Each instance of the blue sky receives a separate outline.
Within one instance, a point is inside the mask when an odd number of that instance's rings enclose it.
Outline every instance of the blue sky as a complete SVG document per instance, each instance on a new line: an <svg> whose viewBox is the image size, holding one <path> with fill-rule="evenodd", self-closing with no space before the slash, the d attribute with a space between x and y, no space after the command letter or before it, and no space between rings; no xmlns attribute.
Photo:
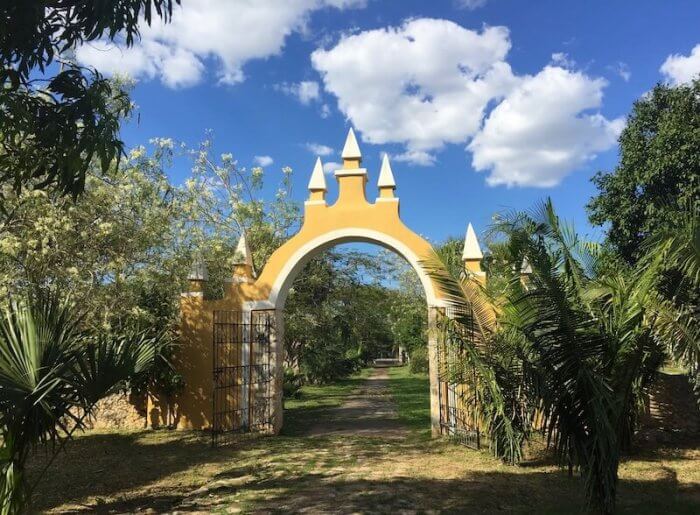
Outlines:
<svg viewBox="0 0 700 515"><path fill-rule="evenodd" d="M129 147L144 144L154 137L169 137L195 146L211 128L218 152L231 152L242 166L255 166L255 156L268 156L273 162L265 166L268 195L274 190L284 165L294 168L294 197L302 202L315 158L309 147L313 144L333 148L323 162L337 162L349 126L355 128L370 176L367 195L372 199L382 152L390 154L404 221L416 231L437 242L449 235L463 235L468 221L481 233L496 210L525 208L550 195L561 214L589 234L597 234L588 225L584 206L595 190L589 180L596 171L612 169L617 161L616 137L633 102L660 81L679 83L700 72L700 1L570 1L464 0L458 1L286 0L183 0L171 27L147 29L138 47L126 50L98 43L77 50L78 59L107 73L127 72L138 80L133 95L140 115L123 128L123 138ZM180 162L171 172L174 182L183 181L189 170ZM329 179L333 199L335 182Z"/></svg>

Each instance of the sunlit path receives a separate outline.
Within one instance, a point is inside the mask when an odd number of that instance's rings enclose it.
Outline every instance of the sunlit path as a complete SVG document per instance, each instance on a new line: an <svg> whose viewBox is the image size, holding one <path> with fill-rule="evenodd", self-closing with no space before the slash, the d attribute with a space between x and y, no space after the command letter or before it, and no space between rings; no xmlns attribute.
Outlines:
<svg viewBox="0 0 700 515"><path fill-rule="evenodd" d="M360 436L387 437L405 437L408 433L407 429L398 418L397 406L391 396L388 368L379 367L373 369L371 375L355 390L350 394L342 405L327 412L327 416L317 422L309 431L308 435L352 434Z"/></svg>

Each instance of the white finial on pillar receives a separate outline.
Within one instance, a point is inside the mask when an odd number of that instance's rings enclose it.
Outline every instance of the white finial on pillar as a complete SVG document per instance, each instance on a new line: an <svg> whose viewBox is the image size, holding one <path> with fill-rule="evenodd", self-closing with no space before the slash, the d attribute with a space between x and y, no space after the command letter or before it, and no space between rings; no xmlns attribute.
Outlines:
<svg viewBox="0 0 700 515"><path fill-rule="evenodd" d="M245 233L243 233L240 238L237 245L234 256L234 265L242 265L251 267L251 271L253 266L252 254L249 247Z"/></svg>
<svg viewBox="0 0 700 515"><path fill-rule="evenodd" d="M320 157L317 158L308 186L309 191L314 192L326 192L327 190L325 175L323 169L323 165Z"/></svg>
<svg viewBox="0 0 700 515"><path fill-rule="evenodd" d="M356 137L354 132L352 128L350 128L347 136L345 144L343 148L341 156L347 168L348 161L356 161L358 168L361 161L362 157Z"/></svg>
<svg viewBox="0 0 700 515"><path fill-rule="evenodd" d="M524 257L521 266L521 274L525 275L529 275L533 273L532 267L527 259L527 257Z"/></svg>
<svg viewBox="0 0 700 515"><path fill-rule="evenodd" d="M389 188L394 189L396 185L389 159L388 154L384 153L381 166L378 182L378 186L380 189L385 188Z"/></svg>
<svg viewBox="0 0 700 515"><path fill-rule="evenodd" d="M462 257L463 261L472 261L481 260L483 256L476 234L471 223L469 223L467 229Z"/></svg>
<svg viewBox="0 0 700 515"><path fill-rule="evenodd" d="M378 180L379 196L378 200L395 200L394 192L396 185L389 160L388 154L384 153L381 166Z"/></svg>

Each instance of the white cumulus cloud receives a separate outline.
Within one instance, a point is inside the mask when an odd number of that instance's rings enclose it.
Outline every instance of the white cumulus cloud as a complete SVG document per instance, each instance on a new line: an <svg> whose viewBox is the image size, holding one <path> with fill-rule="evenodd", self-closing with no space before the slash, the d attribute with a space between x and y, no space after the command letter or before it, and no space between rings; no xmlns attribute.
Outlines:
<svg viewBox="0 0 700 515"><path fill-rule="evenodd" d="M487 3L487 0L455 0L456 7L472 10L476 9L483 6Z"/></svg>
<svg viewBox="0 0 700 515"><path fill-rule="evenodd" d="M256 156L254 157L254 161L258 166L262 167L266 167L271 165L275 162L274 161L272 157L267 155L264 155L260 156Z"/></svg>
<svg viewBox="0 0 700 515"><path fill-rule="evenodd" d="M302 81L298 83L284 83L276 85L275 88L287 94L296 98L300 102L306 106L312 102L320 99L320 87L318 82L314 81Z"/></svg>
<svg viewBox="0 0 700 515"><path fill-rule="evenodd" d="M538 75L523 78L515 89L490 113L482 129L467 147L473 154L472 164L477 171L489 171L487 182L491 185L550 187L559 183L563 177L599 153L614 146L625 121L621 118L610 121L598 113L589 111L600 107L606 82L602 79L593 79L581 73L547 65Z"/></svg>
<svg viewBox="0 0 700 515"><path fill-rule="evenodd" d="M189 87L203 80L205 60L212 59L215 63L218 82L233 84L244 81L244 64L253 59L265 58L280 53L288 36L296 32L304 31L311 13L322 8L338 8L363 7L366 0L296 0L292 1L270 0L195 0L174 8L171 24L164 24L158 19L150 27L143 24L141 41L131 48L100 42L87 44L76 49L76 57L82 64L92 66L106 73L127 73L135 78L158 78L169 87Z"/></svg>
<svg viewBox="0 0 700 515"><path fill-rule="evenodd" d="M506 59L512 44L507 27L486 27L481 30L470 30L448 20L434 19L411 19L402 25L344 35L334 47L316 50L312 55L312 64L321 75L325 91L336 97L339 109L361 133L364 141L375 144L400 143L405 149L393 159L423 166L434 165L436 152L448 144L464 144L473 153L473 166L480 171L488 171L488 182L493 185L554 186L565 176L614 144L622 125L622 120L608 120L599 113L606 81L576 72L574 60L564 53L552 54L553 63L532 76L516 76Z"/></svg>
<svg viewBox="0 0 700 515"><path fill-rule="evenodd" d="M570 58L568 54L563 52L558 52L551 55L552 64L563 68L572 69L576 68L576 62Z"/></svg>
<svg viewBox="0 0 700 515"><path fill-rule="evenodd" d="M317 143L310 142L305 144L305 146L310 153L317 156L327 156L333 153L334 149L326 145L321 144Z"/></svg>
<svg viewBox="0 0 700 515"><path fill-rule="evenodd" d="M673 54L667 57L659 70L672 85L677 85L691 82L700 75L700 44L698 44L691 50L690 55L686 56L677 54Z"/></svg>
<svg viewBox="0 0 700 515"><path fill-rule="evenodd" d="M631 77L631 72L629 66L624 62L621 61L607 68L611 70L617 74L621 78L626 82L630 82L629 81Z"/></svg>
<svg viewBox="0 0 700 515"><path fill-rule="evenodd" d="M327 162L323 164L323 169L325 173L330 174L337 170L344 168L342 163L334 162Z"/></svg>
<svg viewBox="0 0 700 515"><path fill-rule="evenodd" d="M416 150L406 150L408 151L392 156L392 159L399 162L406 162L413 165L426 166L433 166L437 160L433 154L424 151Z"/></svg>
<svg viewBox="0 0 700 515"><path fill-rule="evenodd" d="M406 144L407 150L424 159L424 153L441 148L445 143L459 143L474 135L478 129L488 102L508 92L514 84L514 76L504 59L510 47L508 31L505 27L488 27L479 32L466 29L448 20L428 19L414 19L400 26L368 31L345 36L333 48L316 50L312 55L313 66L322 74L325 90L337 96L339 109L361 130L365 141L377 144L400 142Z"/></svg>

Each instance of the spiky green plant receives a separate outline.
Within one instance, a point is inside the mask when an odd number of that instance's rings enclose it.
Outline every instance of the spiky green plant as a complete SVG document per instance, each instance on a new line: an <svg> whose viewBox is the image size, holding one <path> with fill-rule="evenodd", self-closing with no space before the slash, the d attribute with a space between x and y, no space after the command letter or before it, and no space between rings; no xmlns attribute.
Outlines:
<svg viewBox="0 0 700 515"><path fill-rule="evenodd" d="M444 327L450 338L468 346L464 361L479 369L477 390L480 394L480 410L492 418L487 423L495 453L511 462L519 459L518 447L535 429L542 430L563 465L582 470L589 505L595 512L610 513L614 510L620 448L630 446L643 396L668 350L696 371L698 358L698 305L660 294L659 277L667 269L680 270L684 281L697 290L700 275L697 212L690 212L687 227L649 242L649 258L637 270L604 268L599 247L580 238L573 228L557 216L550 200L531 212L518 212L497 216L490 232L496 238L488 268L497 275L484 290L468 277L455 278L436 254L423 264L445 294L458 316ZM532 272L523 277L523 263L530 265Z"/></svg>
<svg viewBox="0 0 700 515"><path fill-rule="evenodd" d="M81 331L75 307L71 303L53 298L12 299L0 318L0 462L0 512L4 514L20 513L28 508L33 488L26 477L25 466L32 449L44 445L55 455L76 430L82 430L99 400L125 386L127 381L147 372L164 343L160 336L148 336L146 332L131 331L120 335L91 335Z"/></svg>
<svg viewBox="0 0 700 515"><path fill-rule="evenodd" d="M639 274L649 293L648 297L649 317L654 317L654 334L666 347L670 356L689 369L691 378L694 383L697 402L700 408L700 203L690 203L685 206L681 222L672 230L665 230L652 235L644 245L644 258L640 259Z"/></svg>

